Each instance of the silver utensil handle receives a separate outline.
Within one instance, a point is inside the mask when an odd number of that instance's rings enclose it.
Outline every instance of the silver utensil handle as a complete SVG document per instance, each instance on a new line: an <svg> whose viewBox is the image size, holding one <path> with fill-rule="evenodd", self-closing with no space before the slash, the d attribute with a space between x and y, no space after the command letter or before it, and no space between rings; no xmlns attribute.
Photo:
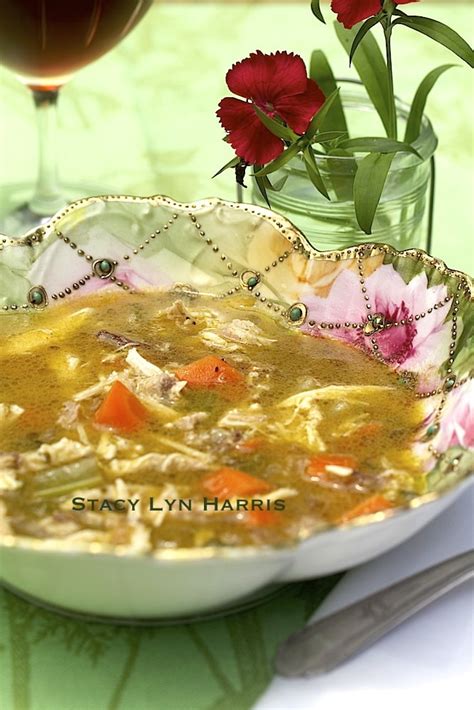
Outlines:
<svg viewBox="0 0 474 710"><path fill-rule="evenodd" d="M275 661L275 666L278 673L287 677L318 675L331 670L364 648L370 645L411 616L452 589L474 577L474 550L454 557L395 584L309 625L304 629L292 635L279 647Z"/></svg>

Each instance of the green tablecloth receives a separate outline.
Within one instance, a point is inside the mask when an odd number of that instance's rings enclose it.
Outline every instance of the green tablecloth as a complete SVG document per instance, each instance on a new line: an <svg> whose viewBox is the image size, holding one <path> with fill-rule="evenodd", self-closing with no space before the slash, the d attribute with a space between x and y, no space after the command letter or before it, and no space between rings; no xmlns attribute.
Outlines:
<svg viewBox="0 0 474 710"><path fill-rule="evenodd" d="M177 626L138 628L87 623L66 618L31 605L0 589L0 706L5 710L243 710L250 708L269 683L272 676L272 659L277 645L292 631L302 626L337 581L337 576L322 580L288 585L272 599L253 609L215 620Z"/></svg>
<svg viewBox="0 0 474 710"><path fill-rule="evenodd" d="M223 79L230 64L258 47L263 50L290 49L307 57L316 45L328 52L340 77L349 73L331 30L312 20L307 3L252 3L162 4L155 6L140 27L116 50L79 74L64 90L60 108L60 156L64 179L102 185L103 191L140 194L163 193L184 201L217 194L232 199L236 194L230 173L211 181L210 175L231 156L214 115L218 100L228 93ZM222 619L182 626L140 629L96 625L66 619L34 607L0 590L0 706L8 710L149 710L217 710L250 708L271 678L271 659L278 641L303 624L335 582L336 578L288 586L276 597L257 608ZM465 68L445 76L429 102L429 113L440 139L434 251L450 265L468 271L474 270L472 190L472 77ZM28 94L7 71L0 68L0 184L31 180L36 162L35 132L32 102ZM397 91L402 98L410 98L420 78L432 67L451 60L446 51L402 29L396 42ZM423 5L424 11L464 32L473 25L474 11L470 4Z"/></svg>

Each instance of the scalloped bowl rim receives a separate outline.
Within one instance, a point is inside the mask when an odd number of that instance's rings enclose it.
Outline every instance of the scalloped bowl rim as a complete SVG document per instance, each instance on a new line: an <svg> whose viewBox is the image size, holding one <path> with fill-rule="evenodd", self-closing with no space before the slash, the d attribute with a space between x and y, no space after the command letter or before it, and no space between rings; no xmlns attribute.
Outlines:
<svg viewBox="0 0 474 710"><path fill-rule="evenodd" d="M446 497L457 489L467 488L474 480L474 470L440 491L435 491L417 496L401 506L375 513L364 515L343 523L326 523L307 536L299 538L286 545L253 545L229 547L212 546L200 548L189 548L185 547L148 551L133 551L129 546L90 542L71 542L66 540L40 539L8 534L0 536L0 547L25 549L33 551L64 554L87 553L93 555L107 555L120 558L150 558L166 561L187 561L203 559L248 557L294 551L302 545L326 533L370 526L405 515L409 512ZM269 209L246 203L239 203L215 197L181 203L164 195L155 195L144 197L121 195L99 195L78 200L59 211L46 223L30 230L18 238L9 238L9 246L33 246L27 239L39 229L44 230L74 210L99 200L109 202L133 201L168 205L178 210L197 211L206 207L224 206L238 209L271 219L283 238L289 241L288 236L281 230L288 230L296 234L306 250L313 256L327 258L327 254L352 256L352 252L368 245L382 248L393 255L416 255L427 266L435 266L448 276L466 282L472 298L474 288L473 281L468 274L448 267L444 261L421 249L398 250L390 245L379 242L365 242L338 249L322 251L313 246L302 232L286 218ZM48 236L41 243L47 243Z"/></svg>

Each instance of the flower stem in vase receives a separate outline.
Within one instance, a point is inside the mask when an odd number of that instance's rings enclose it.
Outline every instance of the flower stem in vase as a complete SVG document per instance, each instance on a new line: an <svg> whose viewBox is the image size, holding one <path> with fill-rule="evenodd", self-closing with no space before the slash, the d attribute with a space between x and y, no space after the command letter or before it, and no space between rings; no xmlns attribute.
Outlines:
<svg viewBox="0 0 474 710"><path fill-rule="evenodd" d="M387 65L387 92L389 115L389 132L388 137L396 140L398 135L397 126L397 116L396 112L394 91L393 68L391 46L392 27L390 23L390 18L387 18L384 28Z"/></svg>

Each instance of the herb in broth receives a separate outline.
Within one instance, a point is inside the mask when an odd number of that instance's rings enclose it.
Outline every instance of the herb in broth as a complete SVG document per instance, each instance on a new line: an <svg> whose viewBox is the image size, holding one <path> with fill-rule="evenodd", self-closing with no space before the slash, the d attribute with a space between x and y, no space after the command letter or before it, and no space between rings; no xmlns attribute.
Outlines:
<svg viewBox="0 0 474 710"><path fill-rule="evenodd" d="M304 334L260 309L249 296L179 298L174 293L152 292L134 294L108 293L82 297L41 312L10 314L0 319L2 377L0 386L0 530L17 535L127 545L136 550L193 546L289 544L323 526L399 505L424 490L425 476L411 447L424 415L419 401L388 367L343 342Z"/></svg>

